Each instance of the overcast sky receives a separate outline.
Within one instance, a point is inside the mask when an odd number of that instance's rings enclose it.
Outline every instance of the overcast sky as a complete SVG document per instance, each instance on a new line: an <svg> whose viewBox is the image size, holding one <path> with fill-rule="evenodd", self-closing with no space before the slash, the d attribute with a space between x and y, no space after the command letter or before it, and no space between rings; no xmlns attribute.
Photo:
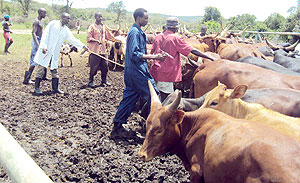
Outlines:
<svg viewBox="0 0 300 183"><path fill-rule="evenodd" d="M133 11L137 8L141 7L146 9L150 13L158 13L175 16L203 16L205 7L211 6L217 8L220 12L223 17L227 19L233 16L244 14L251 14L256 16L258 20L264 21L270 14L275 13L280 13L282 16L287 17L289 8L293 6L297 6L297 0L250 0L246 1L242 0L182 0L178 1L170 0L122 0L125 6L127 11ZM113 2L119 1L121 0L69 0L73 3L72 8L107 8L108 5ZM51 4L52 0L37 0L35 1Z"/></svg>

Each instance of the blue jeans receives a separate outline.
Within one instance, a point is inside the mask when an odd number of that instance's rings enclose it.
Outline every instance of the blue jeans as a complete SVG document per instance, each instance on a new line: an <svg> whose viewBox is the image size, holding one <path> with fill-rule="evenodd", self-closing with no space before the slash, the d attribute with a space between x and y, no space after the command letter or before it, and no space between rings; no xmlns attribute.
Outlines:
<svg viewBox="0 0 300 183"><path fill-rule="evenodd" d="M30 66L37 66L38 64L33 61L38 49L38 47L35 42L33 38L31 42L32 48L30 58ZM40 44L41 38L37 36L37 39Z"/></svg>

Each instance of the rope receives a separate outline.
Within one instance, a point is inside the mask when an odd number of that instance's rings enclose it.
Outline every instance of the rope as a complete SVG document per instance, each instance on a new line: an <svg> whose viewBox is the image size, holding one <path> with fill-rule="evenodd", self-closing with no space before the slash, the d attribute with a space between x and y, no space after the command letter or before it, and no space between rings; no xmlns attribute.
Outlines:
<svg viewBox="0 0 300 183"><path fill-rule="evenodd" d="M99 56L99 57L104 59L110 62L115 64L124 68L124 65L118 63L105 57L101 55L96 53L89 50L84 51L82 54L81 52L81 57L86 51L97 56Z"/></svg>

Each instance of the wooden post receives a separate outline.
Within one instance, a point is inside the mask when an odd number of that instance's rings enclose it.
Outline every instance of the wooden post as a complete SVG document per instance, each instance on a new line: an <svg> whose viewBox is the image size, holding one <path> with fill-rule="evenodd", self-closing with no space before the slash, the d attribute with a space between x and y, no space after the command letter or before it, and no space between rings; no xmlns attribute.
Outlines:
<svg viewBox="0 0 300 183"><path fill-rule="evenodd" d="M15 183L53 183L51 180L37 164L33 160L24 150L18 143L9 133L1 123L0 124L0 163L8 174L11 180Z"/></svg>

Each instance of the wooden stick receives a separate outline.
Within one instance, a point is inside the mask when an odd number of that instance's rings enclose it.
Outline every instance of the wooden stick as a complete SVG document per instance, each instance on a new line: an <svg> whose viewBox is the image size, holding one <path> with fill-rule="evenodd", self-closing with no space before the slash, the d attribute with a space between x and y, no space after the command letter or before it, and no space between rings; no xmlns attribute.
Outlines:
<svg viewBox="0 0 300 183"><path fill-rule="evenodd" d="M96 53L89 50L87 50L83 51L80 55L81 57L86 51L89 52L91 54L93 54L100 57L101 58L102 58L110 62L115 64L124 68L125 66L116 62L105 57L101 55Z"/></svg>

